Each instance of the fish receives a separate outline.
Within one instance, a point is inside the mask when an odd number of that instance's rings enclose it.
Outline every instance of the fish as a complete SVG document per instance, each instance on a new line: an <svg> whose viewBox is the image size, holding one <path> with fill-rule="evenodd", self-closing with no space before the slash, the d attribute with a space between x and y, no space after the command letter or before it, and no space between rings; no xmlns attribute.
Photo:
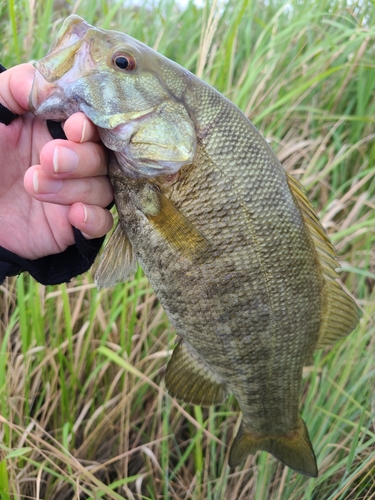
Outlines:
<svg viewBox="0 0 375 500"><path fill-rule="evenodd" d="M36 73L30 97L30 109L41 118L61 121L80 110L98 127L102 142L110 152L108 175L113 187L119 222L104 250L95 278L99 287L109 287L125 281L140 263L177 334L177 343L166 370L166 387L171 396L183 402L204 406L222 404L230 392L236 398L242 413L241 425L229 451L228 466L235 467L259 450L267 451L291 469L310 477L318 476L317 462L307 428L299 409L303 367L311 362L314 351L347 335L357 326L359 315L357 305L338 282L338 256L301 184L286 172L267 142L242 112L219 92L184 68L128 35L92 26L74 14L66 19L48 54L36 64Z"/></svg>

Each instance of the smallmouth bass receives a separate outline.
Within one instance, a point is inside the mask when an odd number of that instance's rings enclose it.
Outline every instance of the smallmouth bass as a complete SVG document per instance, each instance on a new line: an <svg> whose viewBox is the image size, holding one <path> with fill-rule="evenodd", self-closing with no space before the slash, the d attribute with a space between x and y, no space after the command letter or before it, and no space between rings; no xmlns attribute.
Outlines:
<svg viewBox="0 0 375 500"><path fill-rule="evenodd" d="M315 478L318 473L315 456L305 424L298 413L303 365L310 362L314 350L349 334L358 322L358 308L337 282L335 252L300 184L287 174L265 140L238 108L214 89L180 66L125 34L94 28L77 16L70 16L64 23L58 38L45 58L39 61L30 100L32 110L44 119L63 120L81 110L97 125L103 142L110 151L109 177L113 186L119 222L105 249L97 275L98 286L105 287L124 281L139 261L176 331L180 340L167 367L166 382L170 395L183 401L199 405L223 403L229 391L235 395L244 419L230 451L229 464L235 466L258 450L265 450L296 471Z"/></svg>

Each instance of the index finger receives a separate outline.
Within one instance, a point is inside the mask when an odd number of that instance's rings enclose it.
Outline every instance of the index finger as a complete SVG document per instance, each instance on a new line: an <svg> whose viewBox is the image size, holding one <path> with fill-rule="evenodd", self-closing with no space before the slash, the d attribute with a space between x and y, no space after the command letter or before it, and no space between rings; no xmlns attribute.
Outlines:
<svg viewBox="0 0 375 500"><path fill-rule="evenodd" d="M104 147L99 143L91 142L77 143L60 139L56 139L45 144L40 153L40 164L45 173L50 177L77 178L93 177L107 175L107 153Z"/></svg>
<svg viewBox="0 0 375 500"><path fill-rule="evenodd" d="M84 113L80 112L74 114L66 120L63 126L64 131L68 139L72 141L77 143L81 143L90 141L94 142L98 142L100 139L98 131L95 125L88 119Z"/></svg>

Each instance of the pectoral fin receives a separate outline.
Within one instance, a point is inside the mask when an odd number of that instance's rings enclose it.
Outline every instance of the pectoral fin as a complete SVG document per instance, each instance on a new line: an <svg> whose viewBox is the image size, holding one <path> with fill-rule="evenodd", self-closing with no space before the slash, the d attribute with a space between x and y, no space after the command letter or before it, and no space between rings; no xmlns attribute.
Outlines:
<svg viewBox="0 0 375 500"><path fill-rule="evenodd" d="M253 454L260 449L268 452L289 467L304 475L317 478L318 472L315 455L309 438L307 428L301 417L298 423L298 428L291 433L282 435L264 435L258 436L246 430L243 424L234 440L230 453L229 460L229 466L235 467L245 460L248 455Z"/></svg>
<svg viewBox="0 0 375 500"><path fill-rule="evenodd" d="M175 206L167 197L160 192L148 187L139 195L139 202L140 208L152 225L165 239L170 245L178 250L186 257L194 261L205 256L210 248L210 244L203 235Z"/></svg>
<svg viewBox="0 0 375 500"><path fill-rule="evenodd" d="M225 386L205 363L192 353L184 342L180 341L174 351L171 359L167 367L166 376L166 382L167 388L171 396L188 403L204 406L208 406L222 403L225 399L227 395Z"/></svg>
<svg viewBox="0 0 375 500"><path fill-rule="evenodd" d="M103 251L101 258L100 263L95 275L95 280L96 284L99 289L116 286L119 283L126 281L129 275L136 270L137 263L132 246L127 236L119 224L116 227Z"/></svg>

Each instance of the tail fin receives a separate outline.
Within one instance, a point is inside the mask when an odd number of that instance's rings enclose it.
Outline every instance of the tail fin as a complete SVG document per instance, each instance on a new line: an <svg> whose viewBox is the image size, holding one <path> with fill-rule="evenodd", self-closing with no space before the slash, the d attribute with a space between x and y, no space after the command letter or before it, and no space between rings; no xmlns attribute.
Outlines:
<svg viewBox="0 0 375 500"><path fill-rule="evenodd" d="M229 464L232 468L238 465L250 454L253 454L260 449L268 452L289 467L302 474L312 477L317 477L318 471L315 456L304 421L300 418L298 424L298 429L289 434L279 435L266 435L258 436L246 431L242 425L234 441L230 453L229 460Z"/></svg>

